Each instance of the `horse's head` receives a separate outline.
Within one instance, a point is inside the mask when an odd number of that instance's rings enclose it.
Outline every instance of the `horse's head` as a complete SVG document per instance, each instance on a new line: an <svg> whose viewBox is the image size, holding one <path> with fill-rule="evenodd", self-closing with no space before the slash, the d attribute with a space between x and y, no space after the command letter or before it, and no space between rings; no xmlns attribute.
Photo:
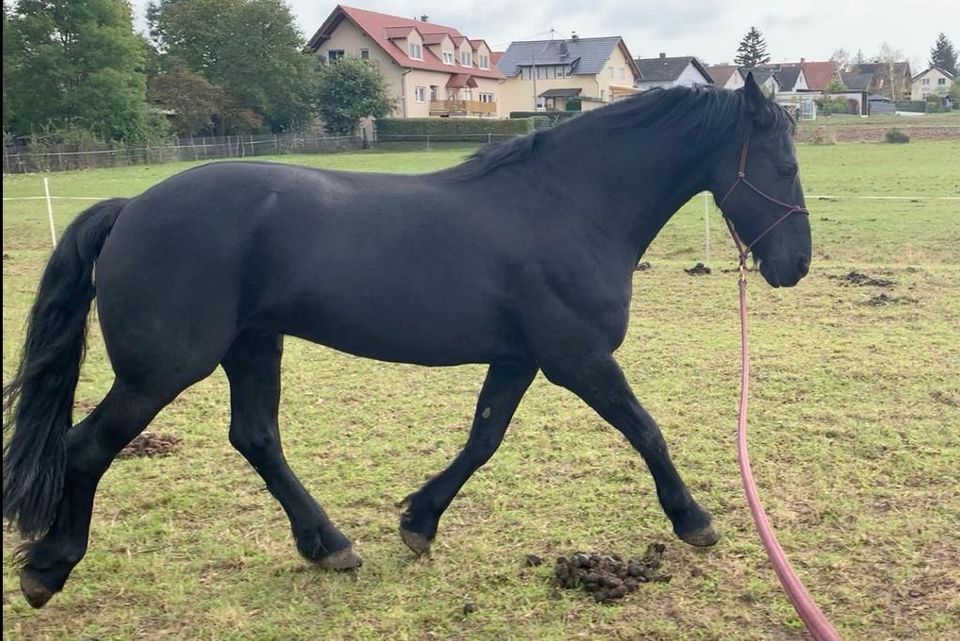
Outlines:
<svg viewBox="0 0 960 641"><path fill-rule="evenodd" d="M753 254L765 279L774 287L795 285L808 272L811 256L811 232L799 175L793 140L793 122L782 108L768 99L757 84L751 72L742 91L748 124L739 139L730 141L721 151L711 179L711 189L723 214L743 243Z"/></svg>

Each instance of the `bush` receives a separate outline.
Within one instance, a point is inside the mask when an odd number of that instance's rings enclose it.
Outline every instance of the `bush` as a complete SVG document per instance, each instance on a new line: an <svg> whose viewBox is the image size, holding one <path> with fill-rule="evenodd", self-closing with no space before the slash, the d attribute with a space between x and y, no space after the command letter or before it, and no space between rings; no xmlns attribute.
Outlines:
<svg viewBox="0 0 960 641"><path fill-rule="evenodd" d="M509 118L514 119L533 118L537 118L541 117L549 119L551 126L558 124L576 116L580 115L580 111L514 111L509 113Z"/></svg>
<svg viewBox="0 0 960 641"><path fill-rule="evenodd" d="M911 140L908 134L896 128L891 128L886 132L885 137L886 142L891 143L907 143Z"/></svg>
<svg viewBox="0 0 960 641"><path fill-rule="evenodd" d="M481 142L526 134L534 131L534 122L532 118L507 120L454 118L422 118L404 119L382 118L376 121L378 139L385 141L412 141L422 140L427 136L436 141Z"/></svg>

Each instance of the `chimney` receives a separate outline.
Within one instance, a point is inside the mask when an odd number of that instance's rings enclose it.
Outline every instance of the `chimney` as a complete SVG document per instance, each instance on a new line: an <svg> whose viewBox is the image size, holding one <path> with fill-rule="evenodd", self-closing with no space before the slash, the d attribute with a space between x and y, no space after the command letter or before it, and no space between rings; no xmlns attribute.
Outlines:
<svg viewBox="0 0 960 641"><path fill-rule="evenodd" d="M569 51L567 45L566 40L560 40L559 46L559 50L561 57L565 57L569 55Z"/></svg>
<svg viewBox="0 0 960 641"><path fill-rule="evenodd" d="M572 32L571 36L571 40L573 41L577 41L579 40L579 36L575 33L577 32Z"/></svg>
<svg viewBox="0 0 960 641"><path fill-rule="evenodd" d="M429 18L429 16L425 15L421 15L420 17L420 21L425 23L428 22Z"/></svg>
<svg viewBox="0 0 960 641"><path fill-rule="evenodd" d="M666 53L664 52L660 52L659 54L659 58L661 59L665 59L666 57Z"/></svg>
<svg viewBox="0 0 960 641"><path fill-rule="evenodd" d="M800 62L800 63L802 66L805 62L805 58L803 57L801 57Z"/></svg>

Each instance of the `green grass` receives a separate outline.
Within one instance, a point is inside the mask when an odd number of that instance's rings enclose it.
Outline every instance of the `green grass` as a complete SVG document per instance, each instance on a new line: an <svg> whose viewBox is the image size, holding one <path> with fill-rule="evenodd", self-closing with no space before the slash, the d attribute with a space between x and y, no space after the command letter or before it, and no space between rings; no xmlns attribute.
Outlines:
<svg viewBox="0 0 960 641"><path fill-rule="evenodd" d="M282 429L290 463L357 547L366 563L356 577L320 572L296 556L285 517L250 467L227 444L228 394L222 371L187 391L155 420L150 430L182 436L183 448L172 457L118 461L100 483L89 552L62 592L43 611L31 611L19 595L13 570L5 563L3 625L5 639L765 639L804 639L804 634L763 553L742 496L734 453L738 344L733 250L718 215L712 218L713 275L690 278L682 270L703 257L703 201L697 196L668 224L645 257L654 269L636 274L630 331L618 357L642 402L660 422L679 468L724 535L718 547L702 552L673 539L642 461L616 433L570 394L538 378L528 393L498 454L465 487L443 519L432 558L415 562L397 537L397 501L447 464L464 443L483 367L431 369L361 360L288 338L283 369ZM756 275L749 286L753 359L751 452L762 498L792 564L845 639L960 639L960 428L960 232L957 201L810 201L816 250L811 274L798 288L772 290ZM807 194L960 196L959 142L800 146L799 155ZM671 583L645 585L618 606L600 606L578 593L551 594L548 567L523 568L526 553L551 557L576 549L640 554L652 540L667 543L664 571L673 575ZM4 375L9 376L22 340L22 326L50 244L43 203L5 203L3 217ZM58 195L133 195L185 165L53 174L51 184ZM282 158L311 165L374 171L423 171L450 165L470 149ZM77 398L81 410L95 405L109 385L111 373L95 321ZM43 194L38 176L3 177L5 197ZM896 281L891 290L854 286L836 278L853 269ZM56 220L60 229L83 207L77 202L57 201ZM865 304L881 292L903 301L879 306ZM9 556L18 539L7 531L3 551ZM465 616L461 606L470 599L478 610Z"/></svg>

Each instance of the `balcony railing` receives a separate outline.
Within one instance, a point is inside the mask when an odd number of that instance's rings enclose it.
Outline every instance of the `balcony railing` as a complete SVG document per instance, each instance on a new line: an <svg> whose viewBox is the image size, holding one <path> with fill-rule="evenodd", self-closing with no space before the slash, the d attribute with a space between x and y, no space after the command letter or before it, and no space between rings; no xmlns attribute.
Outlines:
<svg viewBox="0 0 960 641"><path fill-rule="evenodd" d="M443 100L441 101L430 101L430 115L478 115L483 116L488 115L493 116L497 116L497 103L474 100Z"/></svg>

